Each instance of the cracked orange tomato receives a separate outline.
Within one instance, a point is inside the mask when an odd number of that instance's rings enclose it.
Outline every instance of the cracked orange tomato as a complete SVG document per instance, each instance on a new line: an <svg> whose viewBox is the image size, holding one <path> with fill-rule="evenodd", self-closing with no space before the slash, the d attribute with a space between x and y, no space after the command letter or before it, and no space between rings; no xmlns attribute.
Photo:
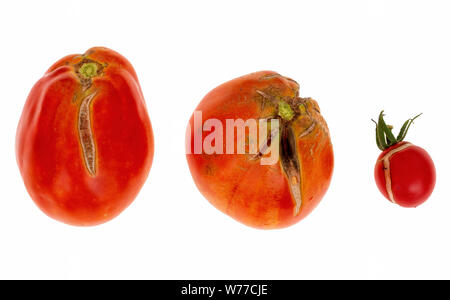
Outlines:
<svg viewBox="0 0 450 300"><path fill-rule="evenodd" d="M316 101L310 98L299 97L299 84L293 80L271 71L263 71L246 75L227 82L210 91L199 104L189 122L186 139L187 160L194 181L200 191L216 208L240 222L252 227L264 229L283 228L298 222L310 213L323 197L331 181L334 159L329 130ZM260 135L257 141L249 136L255 126ZM277 156L271 163L262 163L262 159L266 159ZM238 130L238 124L245 122L244 130ZM250 151L257 143L257 152ZM221 135L216 131L220 129L226 131ZM237 151L240 144L245 151ZM263 126L261 121L268 121L267 125Z"/></svg>
<svg viewBox="0 0 450 300"><path fill-rule="evenodd" d="M77 54L67 56L55 63L33 87L26 101L18 126L16 138L16 157L19 168L28 192L39 208L50 217L68 224L83 226L96 225L112 219L124 210L134 200L145 181L151 168L153 153L153 134L144 99L135 71L131 65L122 55L107 48L95 47L81 55Z"/></svg>
<svg viewBox="0 0 450 300"><path fill-rule="evenodd" d="M403 141L412 123L418 116L407 120L403 125L398 135L394 136L392 132L393 127L385 123L382 110L376 123L376 139L377 145L382 152L377 160L374 173L377 186L383 196L393 203L397 204L403 207L416 207L426 201L432 193L436 182L436 171L433 161L428 153L422 148L407 142Z"/></svg>

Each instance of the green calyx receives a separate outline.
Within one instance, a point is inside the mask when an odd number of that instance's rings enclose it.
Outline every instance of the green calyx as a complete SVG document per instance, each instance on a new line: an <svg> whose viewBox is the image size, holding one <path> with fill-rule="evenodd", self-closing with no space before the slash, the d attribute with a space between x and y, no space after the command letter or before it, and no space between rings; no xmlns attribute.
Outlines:
<svg viewBox="0 0 450 300"><path fill-rule="evenodd" d="M278 105L278 115L284 120L289 121L293 118L295 113L294 112L289 104L283 101L280 101Z"/></svg>
<svg viewBox="0 0 450 300"><path fill-rule="evenodd" d="M379 149L383 151L392 146L404 140L409 129L414 120L423 114L418 115L413 118L409 119L403 124L397 137L396 138L392 132L393 127L385 124L384 117L384 111L381 111L378 119L378 123L372 119L372 120L376 125L376 142Z"/></svg>
<svg viewBox="0 0 450 300"><path fill-rule="evenodd" d="M90 62L89 63L85 63L80 67L79 72L80 74L86 78L90 78L94 77L98 75L98 67L96 63Z"/></svg>

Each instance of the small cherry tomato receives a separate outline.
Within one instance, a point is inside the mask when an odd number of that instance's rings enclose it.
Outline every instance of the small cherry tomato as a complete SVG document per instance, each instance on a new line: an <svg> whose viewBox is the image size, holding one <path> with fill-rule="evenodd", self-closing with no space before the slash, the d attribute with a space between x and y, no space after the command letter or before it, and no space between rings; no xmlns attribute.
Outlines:
<svg viewBox="0 0 450 300"><path fill-rule="evenodd" d="M404 207L416 207L426 201L432 193L435 185L436 177L436 173L434 164L429 154L423 149L408 142L403 141L408 131L410 126L417 117L407 120L403 125L397 138L392 134L392 126L386 125L383 116L383 112L381 112L376 127L376 139L379 149L383 151L377 160L375 167L375 180L378 188L383 195L390 201Z"/></svg>
<svg viewBox="0 0 450 300"><path fill-rule="evenodd" d="M133 201L146 179L151 167L153 155L153 134L144 99L133 67L123 56L109 49L97 47L92 48L82 55L75 54L67 56L55 63L33 87L25 104L17 130L16 141L16 155L19 168L28 192L40 209L50 217L68 224L84 226L100 224L113 218L121 212Z"/></svg>
<svg viewBox="0 0 450 300"><path fill-rule="evenodd" d="M271 71L263 71L246 75L227 82L210 91L201 101L189 122L186 141L187 159L193 179L200 191L216 208L248 226L265 229L282 228L296 223L308 215L317 205L324 195L331 181L334 159L329 130L316 101L310 98L299 97L299 84L293 80ZM259 137L251 136L250 132L259 132ZM196 115L201 115L203 119L197 120ZM224 129L223 136L218 129ZM241 145L243 152L237 150ZM266 120L267 127L262 126Z"/></svg>

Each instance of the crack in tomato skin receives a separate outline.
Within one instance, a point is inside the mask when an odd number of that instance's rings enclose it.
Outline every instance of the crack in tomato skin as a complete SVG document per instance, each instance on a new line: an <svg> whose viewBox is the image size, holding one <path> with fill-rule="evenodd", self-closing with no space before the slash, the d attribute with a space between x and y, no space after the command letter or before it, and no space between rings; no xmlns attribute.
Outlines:
<svg viewBox="0 0 450 300"><path fill-rule="evenodd" d="M301 166L298 160L298 155L296 147L296 139L292 130L289 126L285 125L285 126L281 128L282 134L281 132L282 137L280 143L280 156L282 168L286 177L293 200L294 205L293 212L294 216L298 215L300 211L302 203L301 182L301 172L300 170Z"/></svg>
<svg viewBox="0 0 450 300"><path fill-rule="evenodd" d="M389 198L389 199L392 203L396 203L395 198L393 194L392 187L391 173L390 162L391 157L395 155L397 153L413 145L409 143L405 143L397 147L390 150L382 157L381 161L383 165L383 169L385 174L386 190L388 194Z"/></svg>
<svg viewBox="0 0 450 300"><path fill-rule="evenodd" d="M82 99L81 102L78 114L78 129L85 165L90 175L94 176L96 172L96 148L91 123L91 108L92 102L97 92L92 92Z"/></svg>

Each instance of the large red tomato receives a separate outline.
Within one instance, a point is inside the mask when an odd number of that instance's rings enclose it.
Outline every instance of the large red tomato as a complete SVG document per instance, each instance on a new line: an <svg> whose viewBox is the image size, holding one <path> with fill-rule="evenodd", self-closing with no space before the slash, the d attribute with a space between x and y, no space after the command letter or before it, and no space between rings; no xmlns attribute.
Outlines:
<svg viewBox="0 0 450 300"><path fill-rule="evenodd" d="M333 151L328 128L315 99L299 97L299 85L293 80L271 71L263 71L246 75L227 82L214 89L203 98L189 122L187 142L187 159L193 179L201 192L216 208L245 224L253 227L267 229L286 227L298 222L310 213L323 197L330 183L333 169ZM221 138L216 138L212 147L223 153L211 151L209 145L211 126L213 120L219 121L218 127L226 128L228 121L253 121L259 132L263 133L265 141L279 149L279 158L275 163L265 164L261 162L267 156L264 147L259 148L259 152L250 153L250 149L257 144L256 140L243 132L234 134L234 129L226 131ZM276 133L271 129L265 132L259 125L263 120L278 121L280 130ZM236 149L231 149L227 140L229 135ZM198 112L202 114L201 122L196 121L195 116ZM242 154L236 150L242 144L246 151ZM196 144L204 146L202 151L196 151ZM200 142L195 138L200 133Z"/></svg>
<svg viewBox="0 0 450 300"><path fill-rule="evenodd" d="M17 130L16 143L17 162L27 189L31 197L42 211L53 218L69 224L86 226L100 224L113 218L125 209L134 199L147 178L152 163L153 153L153 134L144 99L133 67L123 56L109 49L97 47L89 50L83 55L69 55L56 62L35 85L28 96Z"/></svg>

